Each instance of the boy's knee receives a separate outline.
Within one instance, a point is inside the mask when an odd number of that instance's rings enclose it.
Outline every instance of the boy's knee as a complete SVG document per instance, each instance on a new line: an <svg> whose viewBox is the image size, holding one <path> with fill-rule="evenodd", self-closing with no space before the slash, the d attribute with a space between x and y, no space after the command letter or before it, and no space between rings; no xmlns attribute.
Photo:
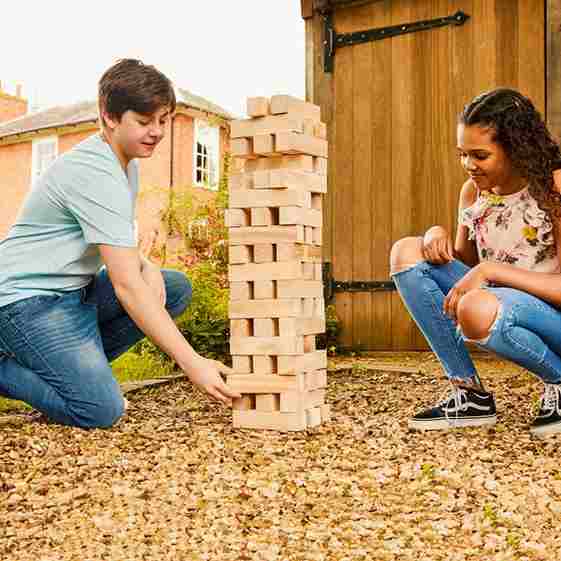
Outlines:
<svg viewBox="0 0 561 561"><path fill-rule="evenodd" d="M424 260L422 251L423 243L421 237L407 237L401 239L394 243L391 250L390 257L390 266L392 272L398 272L406 267L411 267Z"/></svg>
<svg viewBox="0 0 561 561"><path fill-rule="evenodd" d="M165 277L167 294L166 295L166 306L173 317L180 315L190 304L192 297L192 285L189 279L183 272L174 270L168 270L164 272Z"/></svg>
<svg viewBox="0 0 561 561"><path fill-rule="evenodd" d="M492 327L497 317L500 305L499 301L495 295L488 291L483 289L477 289L469 292L462 297L458 303L457 314L458 323L464 336L469 339L474 340L478 340L483 339L489 335Z"/></svg>
<svg viewBox="0 0 561 561"><path fill-rule="evenodd" d="M123 396L120 394L108 395L103 399L84 405L76 406L72 407L72 415L75 426L88 429L99 428L109 428L115 425L123 415L125 410L125 404Z"/></svg>

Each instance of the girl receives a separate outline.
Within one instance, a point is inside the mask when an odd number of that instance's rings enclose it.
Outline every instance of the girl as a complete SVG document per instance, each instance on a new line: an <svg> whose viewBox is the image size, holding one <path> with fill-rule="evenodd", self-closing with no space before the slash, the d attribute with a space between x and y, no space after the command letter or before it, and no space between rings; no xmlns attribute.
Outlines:
<svg viewBox="0 0 561 561"><path fill-rule="evenodd" d="M470 341L524 367L539 377L545 384L539 413L529 430L538 436L561 431L561 230L561 198L553 178L553 170L560 167L561 152L531 101L514 90L502 88L478 95L461 113L457 130L457 146L461 164L469 176L462 188L459 199L459 221L454 245L444 227L431 227L422 238L410 237L396 242L391 253L392 276L403 301L440 361L452 385L451 395L413 417L408 424L413 429L439 429L495 424L496 412L493 396L483 387L464 343Z"/></svg>

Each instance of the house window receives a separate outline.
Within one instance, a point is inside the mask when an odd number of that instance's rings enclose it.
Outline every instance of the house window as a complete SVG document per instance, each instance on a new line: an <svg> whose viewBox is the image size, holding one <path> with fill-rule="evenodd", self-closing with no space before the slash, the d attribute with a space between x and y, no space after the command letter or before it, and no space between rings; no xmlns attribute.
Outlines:
<svg viewBox="0 0 561 561"><path fill-rule="evenodd" d="M52 136L32 141L32 183L51 165L58 155L58 136Z"/></svg>
<svg viewBox="0 0 561 561"><path fill-rule="evenodd" d="M195 120L194 164L194 184L198 186L209 188L213 190L217 190L219 181L219 146L220 128L217 126L211 126L207 122L200 120Z"/></svg>

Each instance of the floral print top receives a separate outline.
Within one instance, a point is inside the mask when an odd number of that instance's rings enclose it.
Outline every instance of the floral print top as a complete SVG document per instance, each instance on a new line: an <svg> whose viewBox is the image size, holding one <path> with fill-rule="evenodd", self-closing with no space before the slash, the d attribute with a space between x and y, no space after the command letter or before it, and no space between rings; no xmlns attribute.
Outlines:
<svg viewBox="0 0 561 561"><path fill-rule="evenodd" d="M552 223L548 215L538 207L536 200L532 197L527 187L518 192L508 195L497 195L487 191L481 191L473 205L463 210L459 218L459 223L469 228L469 239L475 240L480 261L491 261L512 264L523 269L551 273L560 271L559 261L557 256Z"/></svg>

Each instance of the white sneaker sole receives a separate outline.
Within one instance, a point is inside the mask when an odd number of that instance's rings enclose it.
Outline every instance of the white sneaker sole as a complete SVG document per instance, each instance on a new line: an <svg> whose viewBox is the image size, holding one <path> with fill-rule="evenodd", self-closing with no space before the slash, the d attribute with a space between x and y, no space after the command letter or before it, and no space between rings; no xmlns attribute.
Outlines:
<svg viewBox="0 0 561 561"><path fill-rule="evenodd" d="M440 419L432 420L420 420L410 419L408 425L410 429L417 430L450 430L456 428L460 428L484 426L488 426L496 424L497 420L496 414L492 416L481 417Z"/></svg>
<svg viewBox="0 0 561 561"><path fill-rule="evenodd" d="M548 425L544 425L540 427L530 429L530 433L535 436L540 437L544 437L558 433L561 433L561 421L556 423L552 423Z"/></svg>

